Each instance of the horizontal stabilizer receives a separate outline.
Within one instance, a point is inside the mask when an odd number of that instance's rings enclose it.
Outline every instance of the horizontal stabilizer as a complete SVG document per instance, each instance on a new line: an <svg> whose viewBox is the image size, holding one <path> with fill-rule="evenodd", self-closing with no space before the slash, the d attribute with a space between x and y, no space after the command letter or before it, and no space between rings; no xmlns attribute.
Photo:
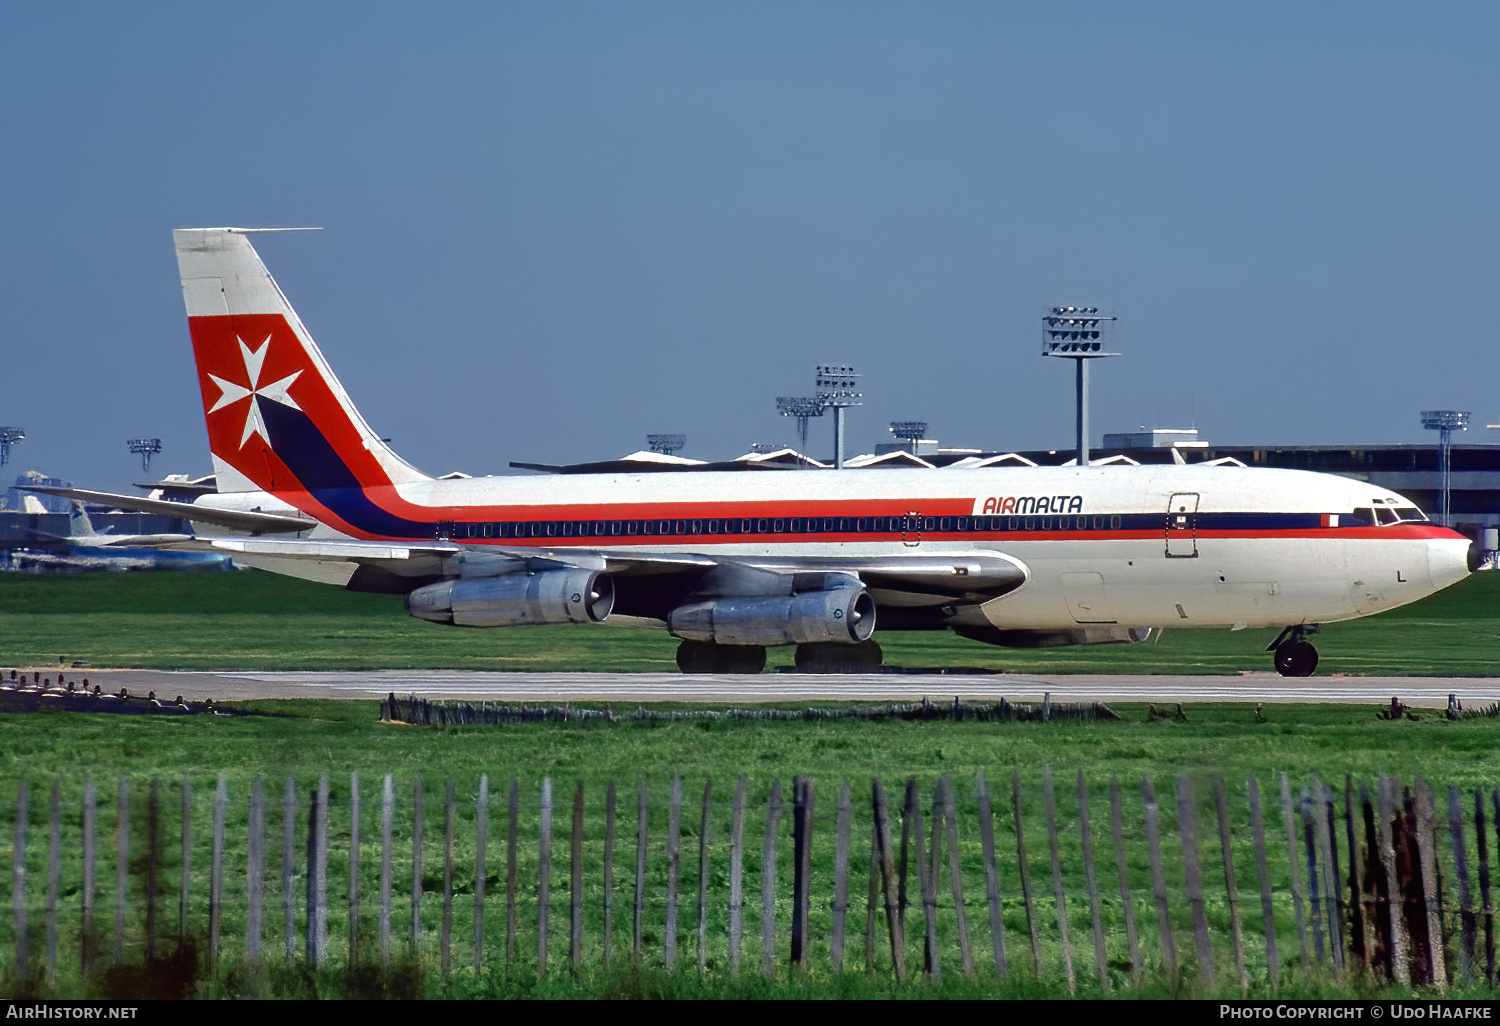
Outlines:
<svg viewBox="0 0 1500 1026"><path fill-rule="evenodd" d="M35 486L26 490L103 505L182 518L223 527L230 530L253 533L289 533L306 531L316 526L316 521L308 517L258 512L224 510L198 505L81 489Z"/></svg>

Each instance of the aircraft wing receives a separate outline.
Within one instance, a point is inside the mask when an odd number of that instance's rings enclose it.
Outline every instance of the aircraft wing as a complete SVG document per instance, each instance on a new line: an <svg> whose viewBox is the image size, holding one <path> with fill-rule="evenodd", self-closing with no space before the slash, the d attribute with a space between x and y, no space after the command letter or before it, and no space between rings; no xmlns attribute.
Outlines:
<svg viewBox="0 0 1500 1026"><path fill-rule="evenodd" d="M283 539L222 537L207 540L213 548L246 557L273 561L285 568L289 563L344 564L400 579L497 576L508 573L566 567L593 570L620 577L667 576L701 577L718 566L745 566L775 573L842 573L857 576L875 592L965 603L980 603L1015 590L1027 581L1028 571L1019 561L997 552L977 550L866 556L711 556L700 553L668 551L498 546L467 547L453 542L372 542L352 540Z"/></svg>
<svg viewBox="0 0 1500 1026"><path fill-rule="evenodd" d="M82 489L41 486L33 486L25 490L87 502L143 512L183 518L232 530L256 534L301 532L315 527L318 523L309 517L259 512L223 510L199 505Z"/></svg>

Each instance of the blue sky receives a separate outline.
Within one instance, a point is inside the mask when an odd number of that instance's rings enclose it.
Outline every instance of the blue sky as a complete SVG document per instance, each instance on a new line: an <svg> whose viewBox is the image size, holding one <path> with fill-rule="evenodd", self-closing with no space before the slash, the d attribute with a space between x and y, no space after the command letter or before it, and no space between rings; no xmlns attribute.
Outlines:
<svg viewBox="0 0 1500 1026"><path fill-rule="evenodd" d="M157 472L206 472L209 464L169 232L180 225L323 225L324 232L257 237L262 255L372 425L426 471L504 472L507 462L606 459L642 446L646 432L686 432L689 455L722 459L796 434L774 411L774 396L809 393L814 363L851 362L863 373L866 405L850 416L850 451L869 451L894 419L926 420L943 443L1003 449L1071 446L1071 368L1040 358L1040 315L1051 303L1097 303L1119 314L1118 349L1094 374L1093 432L1190 425L1221 444L1427 441L1419 409L1470 408L1479 427L1462 441L1500 441L1495 394L1500 7L1482 3L546 3L542 4L0 4L0 285L9 323L0 350L0 422L28 429L6 472L35 468L91 486L121 488L140 475L124 439L161 436ZM814 453L830 448L828 421L815 425Z"/></svg>

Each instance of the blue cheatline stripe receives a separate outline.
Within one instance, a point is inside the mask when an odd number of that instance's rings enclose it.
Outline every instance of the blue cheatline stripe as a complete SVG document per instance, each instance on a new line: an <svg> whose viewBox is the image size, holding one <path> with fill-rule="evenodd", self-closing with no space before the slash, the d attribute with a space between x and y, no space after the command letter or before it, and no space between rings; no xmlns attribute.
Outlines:
<svg viewBox="0 0 1500 1026"><path fill-rule="evenodd" d="M357 530L378 536L401 538L434 538L436 521L421 522L396 516L374 503L364 491L354 474L304 412L273 402L259 404L273 450L314 498Z"/></svg>

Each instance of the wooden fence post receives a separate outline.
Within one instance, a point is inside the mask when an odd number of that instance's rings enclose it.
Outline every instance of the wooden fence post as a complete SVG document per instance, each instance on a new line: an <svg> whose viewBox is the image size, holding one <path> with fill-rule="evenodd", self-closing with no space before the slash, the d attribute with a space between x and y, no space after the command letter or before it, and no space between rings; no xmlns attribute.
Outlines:
<svg viewBox="0 0 1500 1026"><path fill-rule="evenodd" d="M940 956L936 940L936 898L930 863L934 861L929 855L922 816L922 805L917 778L908 777L905 795L905 820L912 837L914 858L917 868L918 889L924 929L924 970L935 980L940 979Z"/></svg>
<svg viewBox="0 0 1500 1026"><path fill-rule="evenodd" d="M1349 866L1346 883L1348 893L1347 904L1349 911L1349 938L1351 951L1357 948L1366 964L1372 952L1371 946L1365 943L1368 927L1361 901L1359 844L1357 839L1352 774L1346 773L1344 792L1344 815L1346 827L1346 844Z"/></svg>
<svg viewBox="0 0 1500 1026"><path fill-rule="evenodd" d="M979 770L976 777L982 850L986 879L986 898L988 906L994 968L998 976L1003 979L1008 973L1004 944L1003 918L1000 902L1001 884L996 857L993 814L991 802L983 772Z"/></svg>
<svg viewBox="0 0 1500 1026"><path fill-rule="evenodd" d="M15 940L14 944L17 979L23 982L29 978L26 883L25 879L26 865L27 830L29 817L29 783L23 779L18 786L12 858L12 891Z"/></svg>
<svg viewBox="0 0 1500 1026"><path fill-rule="evenodd" d="M1388 906L1392 975L1398 986L1409 987L1411 983L1409 954L1410 949L1403 916L1403 902L1395 857L1392 826L1395 813L1393 806L1393 785L1389 778L1381 776L1377 784L1377 796L1379 807L1377 824L1381 858L1388 884Z"/></svg>
<svg viewBox="0 0 1500 1026"><path fill-rule="evenodd" d="M774 974L775 928L775 898L777 886L777 843L782 804L780 780L773 780L767 806L767 817L763 848L762 871L762 905L761 916L762 938L762 973L769 976Z"/></svg>
<svg viewBox="0 0 1500 1026"><path fill-rule="evenodd" d="M154 777L149 781L147 812L147 835L146 868L144 884L144 961L149 964L156 954L156 898L160 861L160 787L158 778Z"/></svg>
<svg viewBox="0 0 1500 1026"><path fill-rule="evenodd" d="M1021 793L1018 768L1014 768L1012 778L1012 801L1018 866L1023 897L1023 901L1031 943L1033 974L1040 977L1042 964L1039 927L1034 906L1024 836Z"/></svg>
<svg viewBox="0 0 1500 1026"><path fill-rule="evenodd" d="M519 803L519 778L513 777L510 783L508 799L507 850L506 944L506 964L514 962L516 957L517 929L517 862Z"/></svg>
<svg viewBox="0 0 1500 1026"><path fill-rule="evenodd" d="M476 843L473 920L473 963L476 973L482 973L484 968L484 927L485 893L487 878L487 852L489 796L487 775L482 773L476 803Z"/></svg>
<svg viewBox="0 0 1500 1026"><path fill-rule="evenodd" d="M743 837L745 821L745 804L746 778L742 776L738 778L733 802L730 847L729 951L728 960L731 973L738 973L740 966L742 934L743 893Z"/></svg>
<svg viewBox="0 0 1500 1026"><path fill-rule="evenodd" d="M647 782L642 778L638 785L636 872L635 876L633 944L634 956L638 962L643 956L643 924L649 808Z"/></svg>
<svg viewBox="0 0 1500 1026"><path fill-rule="evenodd" d="M440 962L443 973L447 974L451 968L451 945L453 918L453 861L456 799L454 779L450 776L445 779L443 886L440 943Z"/></svg>
<svg viewBox="0 0 1500 1026"><path fill-rule="evenodd" d="M296 933L295 928L296 894L293 886L294 872L296 810L295 780L289 775L286 780L283 799L283 834L281 888L282 892L284 960L289 966L294 961Z"/></svg>
<svg viewBox="0 0 1500 1026"><path fill-rule="evenodd" d="M845 779L841 784L836 815L835 881L831 938L830 963L834 972L841 972L844 966L845 952L845 934L848 903L849 884L848 877L851 834L851 806L849 781Z"/></svg>
<svg viewBox="0 0 1500 1026"><path fill-rule="evenodd" d="M697 918L698 932L698 967L701 974L706 968L707 922L710 860L709 840L712 782L709 778L705 783L703 794L699 834L699 894Z"/></svg>
<svg viewBox="0 0 1500 1026"><path fill-rule="evenodd" d="M1322 892L1325 906L1324 920L1329 939L1330 954L1336 982L1342 982L1344 963L1343 951L1345 932L1339 900L1342 890L1339 880L1336 840L1336 831L1332 829L1333 809L1327 786L1315 774L1314 781L1316 842L1319 854L1318 865L1323 878Z"/></svg>
<svg viewBox="0 0 1500 1026"><path fill-rule="evenodd" d="M1159 935L1165 970L1175 989L1177 977L1177 963L1174 936L1172 932L1160 843L1159 818L1159 808L1153 783L1149 774L1142 777L1142 786L1145 821L1158 921Z"/></svg>
<svg viewBox="0 0 1500 1026"><path fill-rule="evenodd" d="M1073 965L1066 907L1066 899L1061 872L1056 817L1056 803L1050 767L1043 767L1043 787L1057 916L1064 966L1070 993L1076 992L1076 983Z"/></svg>
<svg viewBox="0 0 1500 1026"><path fill-rule="evenodd" d="M1458 881L1461 931L1458 974L1462 976L1472 975L1475 955L1477 924L1472 899L1465 846L1465 835L1458 787L1450 785L1448 791L1448 823L1456 877Z"/></svg>
<svg viewBox="0 0 1500 1026"><path fill-rule="evenodd" d="M667 897L663 952L665 966L669 971L675 968L677 944L678 880L680 864L681 782L680 777L674 776L669 802L667 850Z"/></svg>
<svg viewBox="0 0 1500 1026"><path fill-rule="evenodd" d="M1243 998L1247 996L1248 978L1245 963L1237 884L1234 870L1231 827L1225 782L1221 776L1215 775L1212 782L1215 795L1226 890L1230 915L1232 950L1238 980Z"/></svg>
<svg viewBox="0 0 1500 1026"><path fill-rule="evenodd" d="M1389 883L1385 879L1376 827L1376 815L1367 780L1361 779L1359 786L1365 854L1360 892L1363 925L1362 938L1364 964L1373 977L1378 978L1382 974L1389 979L1391 950L1388 914L1382 914L1380 907L1380 893L1385 893L1387 904L1389 899Z"/></svg>
<svg viewBox="0 0 1500 1026"><path fill-rule="evenodd" d="M392 876L392 852L394 805L394 782L391 774L385 774L382 788L382 847L380 881L380 906L378 932L379 955L382 965L389 964Z"/></svg>
<svg viewBox="0 0 1500 1026"><path fill-rule="evenodd" d="M962 877L956 818L956 800L952 779L944 775L941 781L944 797L944 822L947 840L950 883L956 914L960 945L962 967L966 978L972 978L974 971L972 946L968 931L965 903L962 887Z"/></svg>
<svg viewBox="0 0 1500 1026"><path fill-rule="evenodd" d="M56 979L58 912L57 906L60 882L61 822L61 806L60 781L54 777L49 800L49 816L50 826L46 923L46 972L49 979Z"/></svg>
<svg viewBox="0 0 1500 1026"><path fill-rule="evenodd" d="M584 822L584 783L579 779L575 790L572 813L570 859L571 918L570 929L570 954L573 968L577 969L582 961L583 937L583 844Z"/></svg>
<svg viewBox="0 0 1500 1026"><path fill-rule="evenodd" d="M96 888L96 846L97 816L95 784L92 778L85 778L83 812L83 856L82 935L80 939L80 956L82 969L86 974L93 964L96 940L93 919Z"/></svg>
<svg viewBox="0 0 1500 1026"><path fill-rule="evenodd" d="M1257 779L1252 775L1248 779L1248 787L1257 875L1262 907L1262 917L1268 968L1273 997L1278 994L1280 970L1278 953L1276 943L1272 892L1269 874L1263 816Z"/></svg>
<svg viewBox="0 0 1500 1026"><path fill-rule="evenodd" d="M551 781L549 777L543 777L541 801L540 857L538 899L538 974L543 975L546 971L548 942L548 925L550 896L552 801Z"/></svg>
<svg viewBox="0 0 1500 1026"><path fill-rule="evenodd" d="M326 957L326 830L328 785L326 775L320 777L318 787L313 791L309 805L307 848L306 899L307 907L305 960L314 967L322 967Z"/></svg>
<svg viewBox="0 0 1500 1026"><path fill-rule="evenodd" d="M246 949L248 959L253 963L259 961L263 933L262 918L264 879L263 872L264 812L264 798L261 778L257 776L252 779L247 844L247 888L248 904L246 930Z"/></svg>
<svg viewBox="0 0 1500 1026"><path fill-rule="evenodd" d="M415 955L420 956L422 948L421 925L421 909L423 889L422 868L422 845L425 816L424 790L422 777L418 774L413 781L413 815L412 848L413 876L411 919L412 950Z"/></svg>
<svg viewBox="0 0 1500 1026"><path fill-rule="evenodd" d="M1414 784L1417 818L1417 833L1419 838L1420 864L1426 909L1432 976L1433 983L1440 989L1446 989L1448 981L1443 948L1436 866L1436 834L1434 822L1434 800L1431 788L1419 775Z"/></svg>
<svg viewBox="0 0 1500 1026"><path fill-rule="evenodd" d="M1111 774L1111 827L1116 859L1117 876L1120 890L1132 979L1138 983L1141 975L1140 953L1134 914L1134 904L1129 879L1123 834L1122 793L1117 774Z"/></svg>
<svg viewBox="0 0 1500 1026"><path fill-rule="evenodd" d="M887 925L892 952L892 961L898 982L904 982L906 977L905 954L906 945L898 912L899 906L888 805L881 781L877 775L872 782L872 800L875 833L878 843Z"/></svg>
<svg viewBox="0 0 1500 1026"><path fill-rule="evenodd" d="M118 782L117 811L117 850L115 906L114 961L118 965L124 961L124 933L128 880L129 852L129 800L128 781L122 776Z"/></svg>
<svg viewBox="0 0 1500 1026"><path fill-rule="evenodd" d="M794 853L793 912L790 965L806 970L810 961L808 919L810 911L810 865L813 806L813 786L809 777L804 774L795 776L793 789L794 801L793 831Z"/></svg>
<svg viewBox="0 0 1500 1026"><path fill-rule="evenodd" d="M1080 768L1077 775L1077 794L1080 813L1080 831L1088 894L1090 903L1096 959L1096 966L1101 990L1107 992L1109 988L1108 968L1093 847L1087 788L1083 772Z"/></svg>
<svg viewBox="0 0 1500 1026"><path fill-rule="evenodd" d="M927 925L927 948L931 953L929 959L929 970L934 981L940 980L940 943L937 936L937 905L941 874L943 839L943 807L941 777L933 789L930 820L928 827L927 871L923 886L924 921Z"/></svg>
<svg viewBox="0 0 1500 1026"><path fill-rule="evenodd" d="M607 969L611 964L613 941L613 896L614 892L613 863L617 809L617 790L615 781L611 779L607 781L606 820L603 861L603 963Z"/></svg>
<svg viewBox="0 0 1500 1026"><path fill-rule="evenodd" d="M360 897L359 885L361 834L361 800L358 773L351 773L349 802L350 806L350 844L348 862L348 914L347 941L348 963L351 968L358 965L359 937Z"/></svg>
<svg viewBox="0 0 1500 1026"><path fill-rule="evenodd" d="M178 936L180 941L187 938L189 931L190 886L191 872L191 781L185 774L181 784L181 855L179 915Z"/></svg>
<svg viewBox="0 0 1500 1026"><path fill-rule="evenodd" d="M215 793L214 807L211 876L209 957L215 961L218 957L221 925L223 912L223 872L224 834L227 809L227 774L220 773Z"/></svg>
<svg viewBox="0 0 1500 1026"><path fill-rule="evenodd" d="M1309 964L1310 954L1307 938L1305 916L1299 866L1300 861L1297 840L1298 835L1294 825L1293 806L1287 774L1283 772L1280 777L1284 830L1288 851L1288 861L1291 895L1302 962L1304 966Z"/></svg>
<svg viewBox="0 0 1500 1026"><path fill-rule="evenodd" d="M1199 963L1200 976L1206 985L1213 986L1215 971L1206 917L1206 905L1202 883L1197 842L1195 798L1190 778L1184 775L1179 777L1177 785L1178 825L1184 855L1185 871L1190 903L1194 924L1196 951Z"/></svg>
<svg viewBox="0 0 1500 1026"><path fill-rule="evenodd" d="M1485 942L1485 980L1490 986L1494 986L1494 955L1493 910L1491 902L1490 872L1484 806L1481 789L1477 788L1473 791L1474 813L1481 909L1483 918Z"/></svg>

